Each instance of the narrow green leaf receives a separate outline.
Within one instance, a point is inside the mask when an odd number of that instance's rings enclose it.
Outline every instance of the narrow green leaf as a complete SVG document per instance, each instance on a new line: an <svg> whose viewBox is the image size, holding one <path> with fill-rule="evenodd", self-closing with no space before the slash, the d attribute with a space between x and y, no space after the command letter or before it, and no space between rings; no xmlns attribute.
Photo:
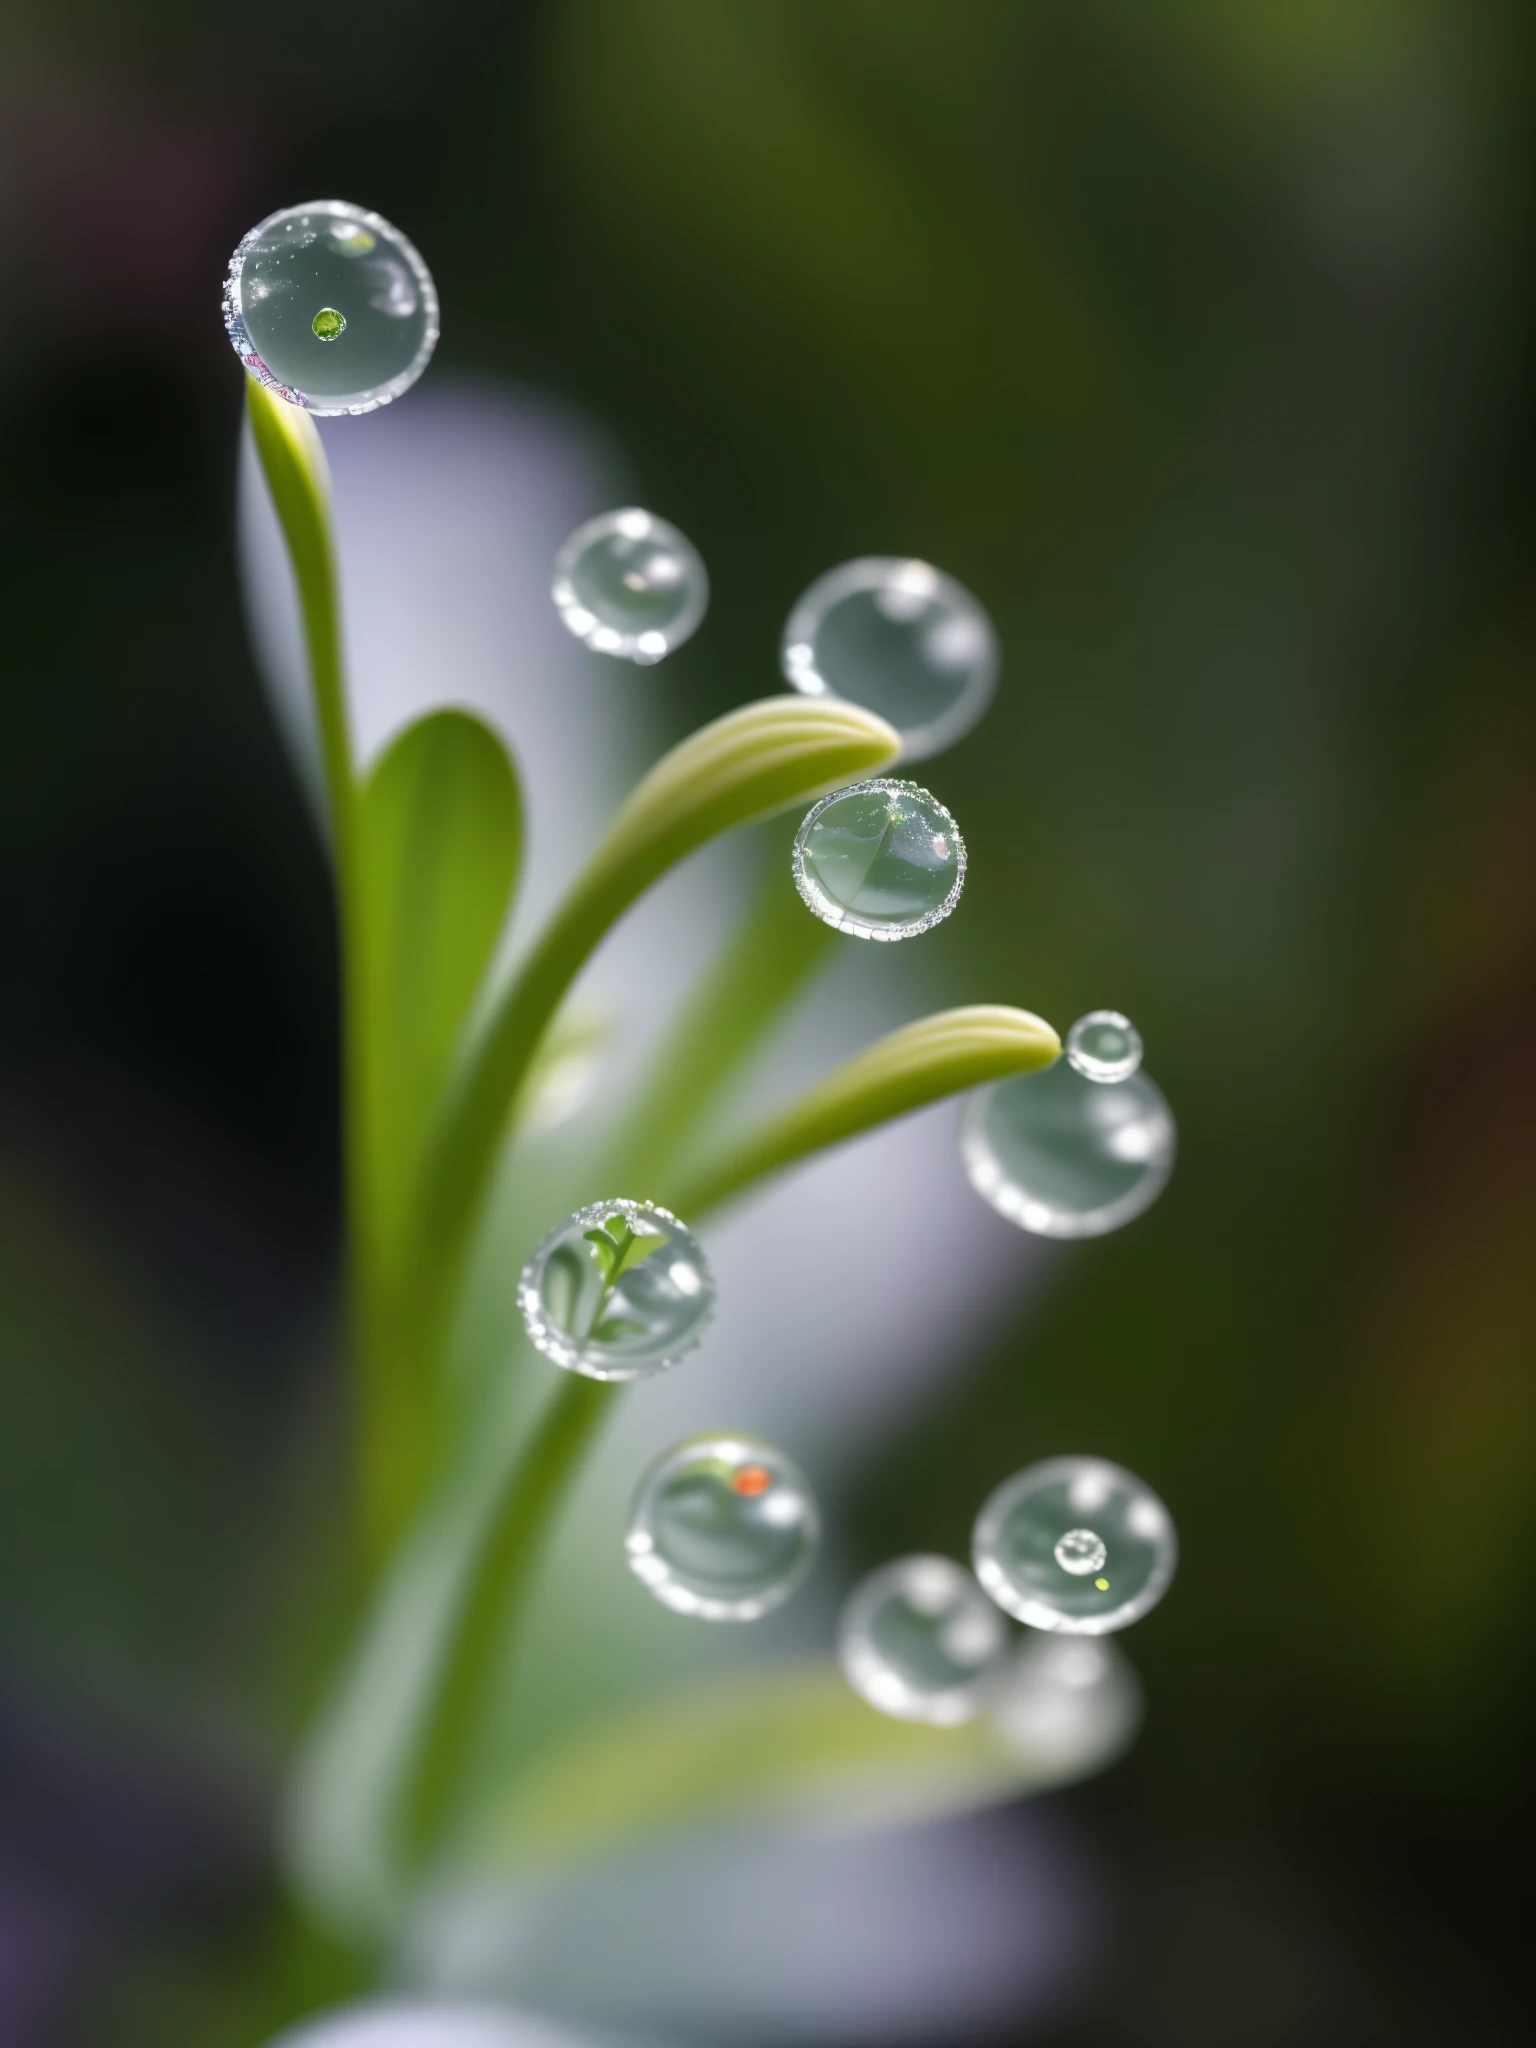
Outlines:
<svg viewBox="0 0 1536 2048"><path fill-rule="evenodd" d="M647 1836L764 1811L825 1826L884 1826L932 1817L1075 1781L1104 1768L1127 1747L1139 1721L1139 1687L1112 1650L1115 1676L1078 1712L1006 1741L985 1716L961 1728L940 1730L881 1716L856 1696L830 1662L770 1667L696 1683L639 1709L579 1729L531 1760L501 1792L482 1802L460 1852L465 1862L512 1873L537 1871L615 1854Z"/></svg>
<svg viewBox="0 0 1536 2048"><path fill-rule="evenodd" d="M371 1192L378 1209L379 1257L393 1260L405 1222L406 1196L421 1142L451 1070L455 1045L508 913L520 856L521 810L515 773L500 740L479 720L460 710L441 710L424 718L400 735L369 776L359 806L362 1046L365 1061L364 1096Z"/></svg>
<svg viewBox="0 0 1536 2048"><path fill-rule="evenodd" d="M645 1334L645 1326L633 1319L621 1317L609 1317L597 1325L591 1334L601 1342L616 1342L628 1336Z"/></svg>
<svg viewBox="0 0 1536 2048"><path fill-rule="evenodd" d="M556 1247L547 1260L543 1271L542 1290L546 1310L551 1318L559 1327L569 1330L575 1327L576 1311L586 1276L579 1253L568 1243Z"/></svg>
<svg viewBox="0 0 1536 2048"><path fill-rule="evenodd" d="M615 1262L620 1255L619 1243L606 1230L595 1228L583 1233L584 1240L592 1245L594 1256L602 1272L605 1282L612 1282Z"/></svg>
<svg viewBox="0 0 1536 2048"><path fill-rule="evenodd" d="M815 1151L834 1145L950 1094L1051 1064L1061 1053L1055 1030L1032 1013L997 1005L976 1005L938 1013L896 1030L844 1063L783 1111L765 1121L715 1162L708 1163L677 1193L676 1212L691 1219L749 1184Z"/></svg>
<svg viewBox="0 0 1536 2048"><path fill-rule="evenodd" d="M320 740L335 864L344 919L351 908L354 855L355 786L341 653L339 596L331 530L329 473L316 425L302 408L286 403L248 376L246 390L247 408L257 454L287 547L300 601Z"/></svg>

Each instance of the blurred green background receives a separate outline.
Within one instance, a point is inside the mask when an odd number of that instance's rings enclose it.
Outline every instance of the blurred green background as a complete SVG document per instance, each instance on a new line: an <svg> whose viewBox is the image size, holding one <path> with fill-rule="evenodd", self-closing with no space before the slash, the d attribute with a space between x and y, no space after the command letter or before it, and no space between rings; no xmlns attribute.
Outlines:
<svg viewBox="0 0 1536 2048"><path fill-rule="evenodd" d="M265 1818L273 1735L296 1709L272 1633L325 1603L302 1546L334 1469L337 1221L331 936L323 868L245 648L230 535L240 382L216 315L227 251L272 207L334 189L396 219L429 257L446 311L439 365L502 372L579 403L611 429L654 503L705 547L715 590L710 633L664 671L675 728L770 689L787 603L828 564L862 552L924 555L980 593L1000 626L1007 666L995 710L942 767L972 852L966 911L924 943L940 999L1016 1001L1063 1021L1104 1000L1136 1017L1182 1125L1179 1174L1147 1220L1074 1253L1024 1327L868 1481L849 1523L858 1555L961 1544L999 1442L1102 1451L1156 1477L1185 1543L1179 1594L1133 1644L1153 1707L1140 1749L1075 1801L1114 1875L1110 1960L1044 2038L1073 2045L1518 2040L1533 1632L1524 1584L1536 1423L1536 712L1530 584L1533 15L1514 0L949 0L396 0L288 14L57 0L0 21L0 692L0 930L0 2033L23 2048L179 2040L168 2018L241 1966L270 1907Z"/></svg>

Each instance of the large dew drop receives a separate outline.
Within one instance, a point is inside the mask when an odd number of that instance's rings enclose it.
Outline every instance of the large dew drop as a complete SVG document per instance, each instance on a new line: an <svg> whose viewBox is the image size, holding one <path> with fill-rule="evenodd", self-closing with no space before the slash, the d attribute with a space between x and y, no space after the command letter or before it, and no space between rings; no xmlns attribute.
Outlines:
<svg viewBox="0 0 1536 2048"><path fill-rule="evenodd" d="M637 1491L625 1544L631 1568L659 1601L678 1612L710 1621L753 1621L780 1605L799 1585L812 1564L819 1538L819 1515L807 1481L792 1460L772 1445L743 1434L696 1436L672 1448L650 1467Z"/></svg>
<svg viewBox="0 0 1536 2048"><path fill-rule="evenodd" d="M1001 1484L984 1502L973 1531L973 1558L979 1582L1000 1607L1031 1627L1075 1635L1103 1635L1137 1621L1163 1596L1177 1565L1177 1540L1170 1515L1159 1497L1133 1474L1103 1459L1063 1456L1032 1465Z"/></svg>
<svg viewBox="0 0 1536 2048"><path fill-rule="evenodd" d="M901 1558L874 1571L857 1586L844 1607L839 1630L838 1657L847 1682L870 1704L891 1717L941 1726L957 1726L973 1718L986 1702L989 1688L1004 1666L1008 1645L1006 1628L968 1570L944 1556L920 1554Z"/></svg>
<svg viewBox="0 0 1536 2048"><path fill-rule="evenodd" d="M707 609L710 585L703 560L686 536L668 522L641 508L629 507L604 513L580 526L562 545L555 562L552 598L563 622L575 637L596 651L644 665L654 663L688 639L699 626Z"/></svg>
<svg viewBox="0 0 1536 2048"><path fill-rule="evenodd" d="M438 300L430 273L410 240L379 215L345 201L325 200L279 210L246 234L231 259L224 289L224 320L232 345L250 373L284 399L322 416L367 413L405 393L425 369L438 340Z"/></svg>
<svg viewBox="0 0 1536 2048"><path fill-rule="evenodd" d="M820 801L807 816L794 842L792 858L796 886L810 910L836 929L872 940L895 941L922 933L950 914L960 899L966 871L966 850L951 813L925 790L905 780L876 779L834 792Z"/></svg>
<svg viewBox="0 0 1536 2048"><path fill-rule="evenodd" d="M962 585L925 562L875 556L847 562L823 575L800 598L786 623L781 650L782 669L791 686L807 694L843 698L876 713L900 731L904 760L922 760L953 745L976 725L991 701L999 668L998 642L988 614Z"/></svg>
<svg viewBox="0 0 1536 2048"><path fill-rule="evenodd" d="M1111 1232L1143 1213L1162 1191L1173 1168L1177 1128L1166 1100L1150 1078L1140 1071L1118 1084L1090 1081L1065 1058L1048 1068L1006 1080L976 1092L965 1107L960 1134L961 1157L973 1186L1003 1217L1034 1234L1060 1239L1091 1237Z"/></svg>
<svg viewBox="0 0 1536 2048"><path fill-rule="evenodd" d="M698 1344L714 1308L715 1284L700 1248L690 1231L671 1212L649 1203L616 1198L580 1209L546 1237L523 1268L517 1293L531 1342L558 1365L598 1380L623 1381L648 1376L671 1366Z"/></svg>

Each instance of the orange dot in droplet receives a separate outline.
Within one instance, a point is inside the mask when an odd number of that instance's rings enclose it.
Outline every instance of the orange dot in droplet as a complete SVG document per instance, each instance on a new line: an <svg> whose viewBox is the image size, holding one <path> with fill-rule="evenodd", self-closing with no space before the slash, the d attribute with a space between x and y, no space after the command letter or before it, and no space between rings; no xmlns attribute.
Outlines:
<svg viewBox="0 0 1536 2048"><path fill-rule="evenodd" d="M768 1490L772 1483L772 1474L761 1465L752 1464L741 1467L734 1475L731 1483L734 1490L744 1497L756 1497Z"/></svg>

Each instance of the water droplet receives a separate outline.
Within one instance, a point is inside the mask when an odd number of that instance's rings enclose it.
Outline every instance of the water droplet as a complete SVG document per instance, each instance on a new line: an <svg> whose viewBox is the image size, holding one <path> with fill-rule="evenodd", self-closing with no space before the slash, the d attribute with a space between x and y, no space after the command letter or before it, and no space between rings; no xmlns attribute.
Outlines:
<svg viewBox="0 0 1536 2048"><path fill-rule="evenodd" d="M560 1366L600 1380L623 1381L648 1376L669 1367L698 1344L713 1311L716 1287L702 1252L691 1232L671 1213L651 1203L614 1199L582 1208L549 1234L530 1258L519 1279L518 1298L528 1333L535 1346Z"/></svg>
<svg viewBox="0 0 1536 2048"><path fill-rule="evenodd" d="M1088 1576L1100 1571L1106 1562L1107 1552L1102 1539L1092 1529L1076 1528L1068 1531L1056 1542L1054 1556L1062 1569L1075 1576Z"/></svg>
<svg viewBox="0 0 1536 2048"><path fill-rule="evenodd" d="M1146 1613L1164 1594L1177 1564L1177 1541L1171 1518L1161 1500L1137 1476L1103 1459L1063 1456L1032 1465L1001 1484L982 1505L973 1534L973 1558L980 1583L1001 1608L1032 1627L1076 1635L1097 1635L1123 1628ZM1096 1548L1103 1576L1085 1585L1084 1576L1096 1566L1079 1562L1084 1537ZM1061 1554L1068 1545L1073 1562Z"/></svg>
<svg viewBox="0 0 1536 2048"><path fill-rule="evenodd" d="M1113 1085L1086 1080L1066 1058L1045 1069L1006 1080L976 1092L967 1103L960 1129L961 1158L974 1188L1004 1217L1034 1234L1061 1239L1100 1236L1135 1219L1158 1197L1173 1170L1177 1130L1166 1099L1144 1071Z"/></svg>
<svg viewBox="0 0 1536 2048"><path fill-rule="evenodd" d="M712 1621L752 1621L776 1608L798 1587L812 1564L819 1538L819 1514L809 1486L794 1462L774 1446L746 1435L718 1434L693 1437L667 1451L644 1475L633 1506L626 1545L630 1567L660 1602L681 1613Z"/></svg>
<svg viewBox="0 0 1536 2048"><path fill-rule="evenodd" d="M1007 1630L968 1570L944 1556L921 1554L901 1558L874 1571L857 1586L844 1607L839 1629L839 1661L850 1686L873 1706L892 1717L943 1726L956 1726L976 1716L1007 1656Z"/></svg>
<svg viewBox="0 0 1536 2048"><path fill-rule="evenodd" d="M1057 1634L1030 1634L1010 1658L989 1702L989 1720L998 1737L1019 1756L1056 1774L1102 1768L1123 1750L1137 1731L1141 1716L1141 1689L1133 1668L1112 1641Z"/></svg>
<svg viewBox="0 0 1536 2048"><path fill-rule="evenodd" d="M693 635L706 613L709 594L708 575L698 551L676 527L641 508L627 507L605 513L581 525L561 547L555 561L552 597L561 617L572 634L594 650L645 665L656 662Z"/></svg>
<svg viewBox="0 0 1536 2048"><path fill-rule="evenodd" d="M999 668L999 648L990 619L976 599L953 578L919 560L872 557L847 562L823 575L805 591L787 620L781 648L781 668L792 687L812 695L830 695L854 702L884 718L902 734L904 760L924 759L954 744L975 726L991 701Z"/></svg>
<svg viewBox="0 0 1536 2048"><path fill-rule="evenodd" d="M1075 1069L1087 1079L1103 1084L1127 1080L1140 1067L1143 1049L1141 1037L1133 1024L1121 1013L1111 1010L1095 1010L1078 1019L1068 1031L1065 1042L1066 1055Z"/></svg>
<svg viewBox="0 0 1536 2048"><path fill-rule="evenodd" d="M239 357L264 386L321 416L367 413L409 390L426 366L438 339L438 301L430 273L410 241L380 216L347 202L327 200L279 210L246 234L231 259L224 289L224 323Z"/></svg>
<svg viewBox="0 0 1536 2048"><path fill-rule="evenodd" d="M793 869L798 890L810 909L835 929L869 939L896 941L924 932L951 913L960 898L966 871L966 850L952 815L930 793L911 782L878 778L825 796L808 814L793 844Z"/></svg>

